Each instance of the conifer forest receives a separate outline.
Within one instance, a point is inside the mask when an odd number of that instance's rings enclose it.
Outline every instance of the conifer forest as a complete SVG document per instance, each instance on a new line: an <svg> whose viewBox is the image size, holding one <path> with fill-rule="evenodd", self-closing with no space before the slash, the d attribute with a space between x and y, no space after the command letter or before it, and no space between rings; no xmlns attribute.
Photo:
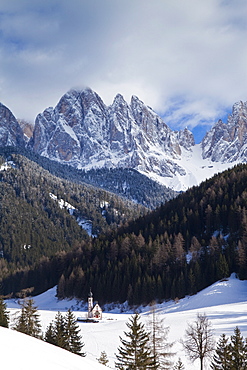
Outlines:
<svg viewBox="0 0 247 370"><path fill-rule="evenodd" d="M8 168L0 172L0 191L1 209L0 218L1 234L0 238L1 292L3 296L18 295L22 289L33 288L33 295L38 294L57 284L57 294L58 298L73 297L86 300L90 286L101 303L128 301L130 305L147 304L154 299L158 301L180 298L197 292L218 280L229 276L230 272L237 272L240 279L246 279L246 248L247 226L246 204L247 198L247 165L241 164L179 194L152 210L112 193L77 180L71 175L69 180L54 174L60 171L47 160L44 166L35 159L5 150L1 158L1 164L9 163ZM91 233L86 232L78 223L81 218L90 224ZM49 166L54 169L49 171Z"/></svg>

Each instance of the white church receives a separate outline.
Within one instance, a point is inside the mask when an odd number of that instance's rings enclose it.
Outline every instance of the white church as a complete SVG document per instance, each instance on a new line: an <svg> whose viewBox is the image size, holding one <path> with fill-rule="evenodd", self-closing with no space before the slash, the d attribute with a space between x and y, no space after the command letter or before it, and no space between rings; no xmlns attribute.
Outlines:
<svg viewBox="0 0 247 370"><path fill-rule="evenodd" d="M96 319L101 320L102 318L102 310L98 303L96 302L94 306L93 301L93 295L90 287L90 292L88 298L88 319Z"/></svg>

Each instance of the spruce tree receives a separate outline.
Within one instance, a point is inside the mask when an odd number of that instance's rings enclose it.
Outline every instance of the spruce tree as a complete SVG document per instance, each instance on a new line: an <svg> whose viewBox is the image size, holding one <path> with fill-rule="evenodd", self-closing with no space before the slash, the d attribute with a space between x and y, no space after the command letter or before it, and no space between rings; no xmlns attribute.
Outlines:
<svg viewBox="0 0 247 370"><path fill-rule="evenodd" d="M0 326L9 328L9 317L6 304L2 298L0 298Z"/></svg>
<svg viewBox="0 0 247 370"><path fill-rule="evenodd" d="M63 316L59 311L55 317L54 324L54 333L55 345L64 349L68 349L68 344L67 335L65 327L66 326L64 317Z"/></svg>
<svg viewBox="0 0 247 370"><path fill-rule="evenodd" d="M142 369L158 369L151 354L151 351L149 347L149 336L145 329L143 324L139 322L140 318L139 314L134 314L129 320L126 325L131 330L128 332L123 332L127 338L127 340L120 337L121 345L118 349L118 353L116 356L118 361L115 364L117 368L122 370L135 369L137 370Z"/></svg>
<svg viewBox="0 0 247 370"><path fill-rule="evenodd" d="M82 348L85 344L81 342L80 330L75 318L71 310L68 310L65 318L59 311L55 317L54 322L51 322L47 328L45 335L45 341L67 350L73 353L84 357L87 355L83 352L81 352Z"/></svg>
<svg viewBox="0 0 247 370"><path fill-rule="evenodd" d="M56 345L56 336L55 334L54 325L52 321L47 328L45 333L44 340L44 341L54 345Z"/></svg>
<svg viewBox="0 0 247 370"><path fill-rule="evenodd" d="M68 350L73 353L84 357L87 355L83 352L81 352L82 348L85 344L81 342L80 330L75 317L71 310L68 310L65 319L65 328L67 344Z"/></svg>
<svg viewBox="0 0 247 370"><path fill-rule="evenodd" d="M211 364L211 368L214 370L229 370L231 369L230 364L231 357L230 350L230 346L228 343L228 338L224 335L226 334L222 334L218 341L214 356Z"/></svg>
<svg viewBox="0 0 247 370"><path fill-rule="evenodd" d="M16 330L25 334L41 339L42 337L40 319L39 321L39 316L36 305L35 307L33 299L28 299L30 300L24 300L23 304L22 302L22 307L20 315L16 320L16 324L14 328Z"/></svg>
<svg viewBox="0 0 247 370"><path fill-rule="evenodd" d="M107 357L107 355L105 351L102 351L100 357L97 359L100 364L107 366L107 365L109 361Z"/></svg>
<svg viewBox="0 0 247 370"><path fill-rule="evenodd" d="M180 358L179 359L173 368L173 370L185 370L185 368Z"/></svg>
<svg viewBox="0 0 247 370"><path fill-rule="evenodd" d="M237 326L234 330L234 334L231 338L230 349L231 354L231 358L230 365L231 365L230 369L236 369L238 370L247 369L247 351L246 344L242 336L241 337L241 332L239 328Z"/></svg>

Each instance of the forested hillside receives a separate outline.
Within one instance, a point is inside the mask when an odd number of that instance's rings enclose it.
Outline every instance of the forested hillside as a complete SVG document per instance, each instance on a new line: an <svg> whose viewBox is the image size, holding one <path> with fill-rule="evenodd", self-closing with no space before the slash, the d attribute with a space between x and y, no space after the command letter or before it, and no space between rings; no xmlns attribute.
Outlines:
<svg viewBox="0 0 247 370"><path fill-rule="evenodd" d="M182 297L187 294L192 294L235 271L239 273L240 278L246 278L246 248L247 226L246 210L247 194L247 165L239 165L230 170L220 174L170 201L155 211L132 222L127 226L102 234L97 239L81 241L75 249L45 263L45 277L51 279L54 284L58 283L58 294L60 298L73 296L86 299L90 286L94 292L95 296L101 303L112 302L123 302L127 299L130 304L147 303L154 299L162 300L171 298ZM42 276L42 266L37 267L36 271L26 273L21 275L26 281L26 287L30 285L35 276ZM14 281L20 281L20 274L5 282L6 286ZM47 288L43 286L41 290Z"/></svg>
<svg viewBox="0 0 247 370"><path fill-rule="evenodd" d="M127 299L131 303L147 303L155 298L159 299L178 298L182 297L186 294L192 294L218 280L227 276L231 271L238 271L241 278L246 278L246 243L247 231L246 212L247 190L247 165L239 165L231 170L224 172L205 182L201 186L193 188L148 215L141 218L116 233L106 236L102 236L92 243L90 259L84 260L82 251L74 261L74 268L69 262L60 279L58 290L60 296L69 296L76 287L79 271L83 274L83 281L91 286L98 298L110 301L123 301ZM81 290L81 297L85 296L89 286L85 286L85 291Z"/></svg>
<svg viewBox="0 0 247 370"><path fill-rule="evenodd" d="M86 184L103 189L123 198L132 201L150 209L154 209L169 200L177 196L179 193L162 185L133 169L129 168L110 168L92 169L88 171L80 170L68 165L62 164L58 162L36 154L24 148L10 147L0 147L0 153L6 157L13 154L18 154L22 155L36 163L51 174L59 178L68 180L75 183L84 185Z"/></svg>
<svg viewBox="0 0 247 370"><path fill-rule="evenodd" d="M111 227L113 229L147 210L143 207L122 199L111 193L86 185L81 185L55 177L34 162L18 154L12 154L11 156L0 156L0 280L17 271L28 270L45 259L53 256L60 251L68 251L83 240L89 240L89 234L95 235L106 231ZM87 231L81 228L82 223Z"/></svg>

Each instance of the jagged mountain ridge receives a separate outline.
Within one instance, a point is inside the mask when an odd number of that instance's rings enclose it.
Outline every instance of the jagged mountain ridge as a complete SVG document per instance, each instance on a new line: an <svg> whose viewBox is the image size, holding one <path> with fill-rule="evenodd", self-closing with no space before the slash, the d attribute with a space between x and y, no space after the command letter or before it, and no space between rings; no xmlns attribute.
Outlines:
<svg viewBox="0 0 247 370"><path fill-rule="evenodd" d="M135 96L131 98L130 105L125 101L122 95L118 94L110 106L106 106L97 93L88 88L83 90L71 90L62 97L55 108L48 108L38 115L36 119L33 134L27 145L29 149L40 155L56 161L86 170L98 168L129 168L134 169L159 182L176 190L184 190L193 185L197 185L203 180L239 162L246 162L247 158L246 146L247 142L247 102L236 102L226 124L219 120L205 136L200 144L195 144L193 134L187 129L179 131L172 131L158 115ZM10 145L6 141L1 145ZM19 146L18 142L11 144Z"/></svg>
<svg viewBox="0 0 247 370"><path fill-rule="evenodd" d="M220 119L205 136L202 142L202 152L203 158L210 158L214 162L226 162L230 163L235 161L246 162L247 158L247 102L240 102L233 104L232 114L229 116L226 124Z"/></svg>
<svg viewBox="0 0 247 370"><path fill-rule="evenodd" d="M18 122L12 113L7 107L0 103L0 145L1 147L8 146L13 146L24 147L25 145L24 135L22 130Z"/></svg>
<svg viewBox="0 0 247 370"><path fill-rule="evenodd" d="M181 147L185 141L188 151L194 143L193 135L186 129L180 133L172 131L156 113L133 95L129 106L120 93L115 97L113 104L107 107L99 96L89 88L82 91L72 90L63 96L55 108L49 108L37 116L33 136L29 143L29 148L41 155L80 168L94 168L106 167L111 168L115 167L132 168L146 173L153 172L161 176L171 176L177 172L183 174L183 169L172 161L181 155Z"/></svg>

